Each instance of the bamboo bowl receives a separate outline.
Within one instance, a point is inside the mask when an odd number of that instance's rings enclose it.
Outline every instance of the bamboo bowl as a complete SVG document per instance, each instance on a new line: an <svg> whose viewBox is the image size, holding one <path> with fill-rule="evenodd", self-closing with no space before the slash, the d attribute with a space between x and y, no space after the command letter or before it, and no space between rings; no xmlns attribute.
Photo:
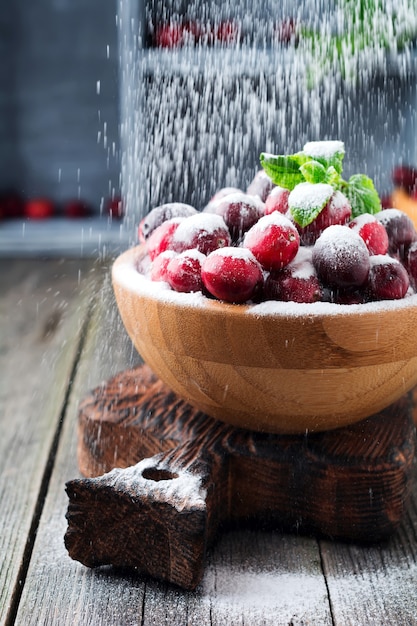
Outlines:
<svg viewBox="0 0 417 626"><path fill-rule="evenodd" d="M201 294L179 294L152 282L137 270L146 254L142 245L121 254L113 265L112 278L117 303L125 328L142 358L169 387L192 405L215 418L238 427L273 433L300 433L333 429L355 423L388 406L417 384L417 294L402 300L358 305L340 305L324 303L306 304L271 302L254 305L234 305L208 299Z"/></svg>

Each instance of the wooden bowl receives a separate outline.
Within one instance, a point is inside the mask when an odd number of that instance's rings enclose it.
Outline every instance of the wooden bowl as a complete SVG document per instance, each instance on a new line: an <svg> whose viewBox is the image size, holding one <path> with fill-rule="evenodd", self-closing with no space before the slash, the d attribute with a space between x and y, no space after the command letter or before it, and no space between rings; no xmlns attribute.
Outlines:
<svg viewBox="0 0 417 626"><path fill-rule="evenodd" d="M165 383L181 397L202 411L224 422L249 429L274 433L300 433L333 429L359 421L388 406L417 384L417 294L401 300L357 305L340 305L325 303L307 304L268 302L257 305L234 305L208 299L201 294L183 294L174 292L162 283L152 282L137 270L144 256L144 248L140 246L124 253L115 261L112 273L114 291L124 325L142 358Z"/></svg>

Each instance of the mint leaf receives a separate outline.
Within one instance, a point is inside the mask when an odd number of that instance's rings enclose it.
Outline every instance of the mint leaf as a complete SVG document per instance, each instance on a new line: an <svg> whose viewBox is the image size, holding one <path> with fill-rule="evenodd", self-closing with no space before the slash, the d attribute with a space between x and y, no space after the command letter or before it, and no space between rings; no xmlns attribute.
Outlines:
<svg viewBox="0 0 417 626"><path fill-rule="evenodd" d="M300 170L305 180L310 183L317 183L324 182L326 177L326 168L322 164L315 160L311 160L300 166Z"/></svg>
<svg viewBox="0 0 417 626"><path fill-rule="evenodd" d="M330 166L326 171L326 175L324 181L322 181L331 185L336 189L339 188L340 184L343 182L339 172L332 166Z"/></svg>
<svg viewBox="0 0 417 626"><path fill-rule="evenodd" d="M305 144L303 149L303 153L323 165L327 170L330 166L334 168L338 174L341 174L343 169L343 160L345 153L343 141L313 141Z"/></svg>
<svg viewBox="0 0 417 626"><path fill-rule="evenodd" d="M298 184L304 181L304 177L300 170L300 166L312 159L300 152L293 155L286 156L284 155L274 155L265 153L261 153L260 158L261 165L273 183L287 189L292 190Z"/></svg>
<svg viewBox="0 0 417 626"><path fill-rule="evenodd" d="M330 184L305 182L296 186L291 192L288 199L289 209L294 220L299 226L304 227L309 225L320 213L332 196L334 192L334 188Z"/></svg>
<svg viewBox="0 0 417 626"><path fill-rule="evenodd" d="M349 178L348 182L343 185L342 191L349 199L352 209L352 216L353 218L363 213L368 213L373 214L378 213L381 209L381 202L378 194L371 179L365 175L361 174L355 174Z"/></svg>

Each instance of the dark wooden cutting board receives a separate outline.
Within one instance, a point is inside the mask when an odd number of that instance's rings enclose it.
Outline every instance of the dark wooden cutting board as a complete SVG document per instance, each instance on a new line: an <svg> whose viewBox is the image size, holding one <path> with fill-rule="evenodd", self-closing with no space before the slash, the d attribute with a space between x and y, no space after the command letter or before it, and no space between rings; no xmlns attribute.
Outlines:
<svg viewBox="0 0 417 626"><path fill-rule="evenodd" d="M252 432L231 427L196 411L172 392L144 365L121 373L93 391L81 402L79 414L78 460L84 478L69 481L66 486L69 501L65 542L71 557L90 567L109 564L117 567L130 568L188 589L194 589L202 578L206 552L221 529L232 525L261 527L359 542L377 542L387 538L397 529L407 505L415 443L410 397L406 396L382 412L352 426L332 431L291 436Z"/></svg>

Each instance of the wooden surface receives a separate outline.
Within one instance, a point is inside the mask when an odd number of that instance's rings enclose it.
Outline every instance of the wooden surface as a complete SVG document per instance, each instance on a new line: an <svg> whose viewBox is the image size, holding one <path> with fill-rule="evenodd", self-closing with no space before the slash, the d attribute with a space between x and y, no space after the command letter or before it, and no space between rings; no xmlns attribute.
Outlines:
<svg viewBox="0 0 417 626"><path fill-rule="evenodd" d="M193 409L170 390L145 365L122 372L88 394L81 404L79 413L78 454L80 471L88 478L72 480L67 485L69 502L65 543L71 557L90 567L108 565L129 568L178 585L186 589L195 589L204 574L206 551L226 528L259 526L313 535L366 543L381 541L397 530L408 502L411 473L415 451L415 430L408 396L369 419L342 429L322 433L286 436L258 433L234 428Z"/></svg>
<svg viewBox="0 0 417 626"><path fill-rule="evenodd" d="M360 308L319 303L301 305L283 302L265 303L254 306L229 304L216 300L161 289L160 283L151 282L143 273L149 260L145 244L120 254L114 265L112 275L116 298L126 329L142 357L157 375L182 398L208 415L238 427L274 433L301 434L346 426L371 415L390 405L417 384L417 296L401 300L382 308L379 303L369 303Z"/></svg>
<svg viewBox="0 0 417 626"><path fill-rule="evenodd" d="M69 558L63 539L67 526L65 518L68 502L64 484L77 476L77 418L79 402L96 384L139 362L118 319L106 272L88 262L0 261L0 537L2 556L0 563L0 624L28 626L43 624L64 625L217 626L286 626L413 625L417 624L417 492L415 475L410 501L400 527L389 542L367 547L330 540L321 540L255 528L251 530L237 529L224 534L207 557L207 566L201 583L193 593L142 576L108 568L90 569Z"/></svg>

